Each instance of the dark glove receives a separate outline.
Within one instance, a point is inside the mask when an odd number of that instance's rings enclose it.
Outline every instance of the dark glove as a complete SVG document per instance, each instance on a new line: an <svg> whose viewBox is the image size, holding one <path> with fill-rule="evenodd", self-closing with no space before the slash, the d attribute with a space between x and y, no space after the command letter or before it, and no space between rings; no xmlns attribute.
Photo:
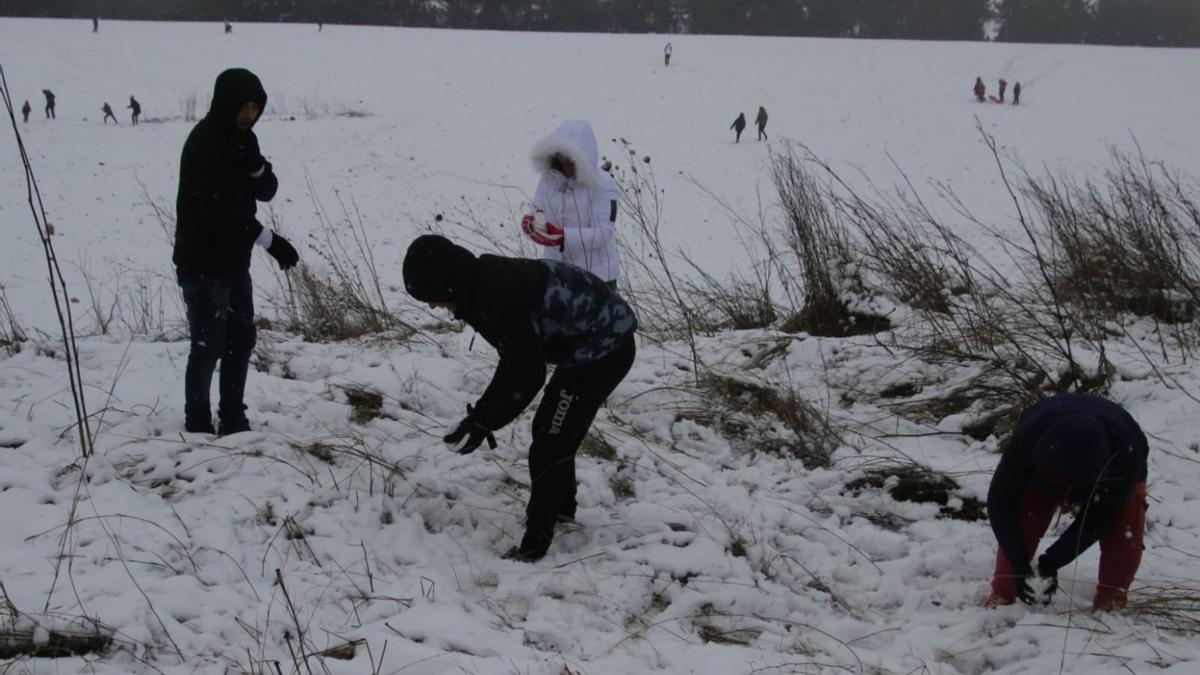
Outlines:
<svg viewBox="0 0 1200 675"><path fill-rule="evenodd" d="M1039 557L1037 566L1038 576L1047 582L1045 586L1045 604L1049 604L1053 595L1058 589L1057 568L1054 568L1047 560L1045 555Z"/></svg>
<svg viewBox="0 0 1200 675"><path fill-rule="evenodd" d="M486 439L490 449L495 449L497 445L492 431L477 423L473 416L474 409L468 405L468 416L462 420L452 432L443 437L443 441L455 452L459 454L472 454Z"/></svg>
<svg viewBox="0 0 1200 675"><path fill-rule="evenodd" d="M248 174L254 174L264 167L267 160L262 156L256 136L252 131L238 132L235 138L235 146L234 150L235 158L238 168Z"/></svg>
<svg viewBox="0 0 1200 675"><path fill-rule="evenodd" d="M281 269L286 271L295 266L299 261L299 255L295 248L282 235L272 232L272 242L266 251L278 262Z"/></svg>
<svg viewBox="0 0 1200 675"><path fill-rule="evenodd" d="M1017 596L1025 605L1049 605L1054 594L1058 589L1057 571L1045 564L1043 556L1038 563L1038 572L1036 577L1031 570L1018 575L1017 582ZM1040 579L1045 583L1038 586L1044 586L1043 590L1035 589L1034 579Z"/></svg>

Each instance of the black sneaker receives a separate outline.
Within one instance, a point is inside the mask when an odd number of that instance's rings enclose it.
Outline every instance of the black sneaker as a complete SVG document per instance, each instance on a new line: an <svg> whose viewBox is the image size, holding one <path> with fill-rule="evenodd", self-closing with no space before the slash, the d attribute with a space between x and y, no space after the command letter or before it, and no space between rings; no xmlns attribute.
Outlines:
<svg viewBox="0 0 1200 675"><path fill-rule="evenodd" d="M190 420L185 422L185 432L192 433L215 434L215 430L211 420L200 420L198 421Z"/></svg>
<svg viewBox="0 0 1200 675"><path fill-rule="evenodd" d="M252 430L246 417L241 419L229 422L221 421L217 432L219 436L224 436Z"/></svg>
<svg viewBox="0 0 1200 675"><path fill-rule="evenodd" d="M521 552L519 546L512 546L502 557L503 559L512 560L519 562L532 563L537 561L545 556L545 552L538 553L536 552Z"/></svg>

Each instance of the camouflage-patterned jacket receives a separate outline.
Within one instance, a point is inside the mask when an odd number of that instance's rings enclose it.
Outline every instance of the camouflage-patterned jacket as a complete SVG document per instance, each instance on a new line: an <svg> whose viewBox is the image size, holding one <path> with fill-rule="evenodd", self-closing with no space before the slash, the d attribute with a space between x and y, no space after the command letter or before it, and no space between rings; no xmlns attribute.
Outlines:
<svg viewBox="0 0 1200 675"><path fill-rule="evenodd" d="M599 278L573 265L549 260L530 260L481 255L477 264L477 290L469 307L462 308L460 316L497 350L501 358L491 382L474 407L474 419L484 427L494 430L502 428L518 416L533 400L544 383L548 362L564 369L594 362L610 354L636 331L637 320L632 308Z"/></svg>

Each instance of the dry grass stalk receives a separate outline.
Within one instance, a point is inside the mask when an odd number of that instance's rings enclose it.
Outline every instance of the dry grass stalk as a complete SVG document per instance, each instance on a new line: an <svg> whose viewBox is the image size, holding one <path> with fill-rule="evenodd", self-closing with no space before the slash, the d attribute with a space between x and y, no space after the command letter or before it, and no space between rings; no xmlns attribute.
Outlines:
<svg viewBox="0 0 1200 675"><path fill-rule="evenodd" d="M18 353L22 350L22 346L28 339L27 334L17 319L13 310L8 300L4 286L0 284L0 349L10 356Z"/></svg>

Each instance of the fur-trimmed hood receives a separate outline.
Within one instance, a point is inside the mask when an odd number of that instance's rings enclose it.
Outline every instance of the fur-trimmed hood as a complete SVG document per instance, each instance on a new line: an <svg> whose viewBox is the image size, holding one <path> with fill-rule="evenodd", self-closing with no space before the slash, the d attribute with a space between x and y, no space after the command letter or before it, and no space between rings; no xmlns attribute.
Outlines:
<svg viewBox="0 0 1200 675"><path fill-rule="evenodd" d="M560 153L571 159L575 166L576 172L575 181L581 185L594 186L599 185L599 155L597 142L593 131L588 122L576 119L563 121L553 133L539 141L534 147L531 158L536 171L542 176L550 171L550 158L555 154Z"/></svg>

